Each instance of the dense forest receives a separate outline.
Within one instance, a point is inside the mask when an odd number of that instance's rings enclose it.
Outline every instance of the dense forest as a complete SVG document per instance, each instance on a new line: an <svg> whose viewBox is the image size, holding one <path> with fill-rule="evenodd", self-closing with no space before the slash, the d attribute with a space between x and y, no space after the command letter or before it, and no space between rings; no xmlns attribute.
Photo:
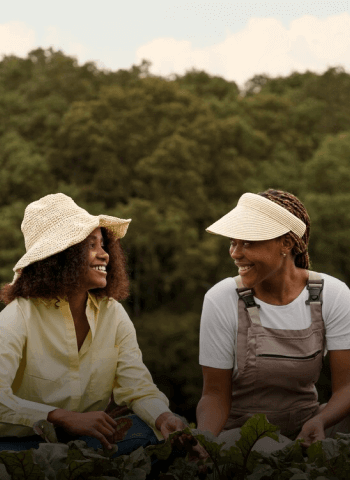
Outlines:
<svg viewBox="0 0 350 480"><path fill-rule="evenodd" d="M91 62L80 66L75 59L59 51L36 49L25 58L5 56L0 63L0 258L0 280L2 284L13 280L12 268L25 250L20 227L26 205L49 193L64 192L92 214L103 213L133 220L122 244L127 254L132 291L130 298L124 304L134 322L145 362L158 386L170 399L174 410L194 421L194 408L200 397L202 385L201 372L198 362L198 340L201 306L205 292L219 280L237 273L228 255L229 240L205 233L205 228L234 207L240 195L248 191L257 193L271 187L289 191L299 196L308 209L312 220L310 254L314 270L331 274L350 284L350 75L340 67L330 68L323 74L294 73L287 77L270 78L262 74L250 79L242 90L233 82L196 70L166 78L151 75L147 61L128 70L102 71ZM326 364L319 384L321 400L329 394L329 377Z"/></svg>

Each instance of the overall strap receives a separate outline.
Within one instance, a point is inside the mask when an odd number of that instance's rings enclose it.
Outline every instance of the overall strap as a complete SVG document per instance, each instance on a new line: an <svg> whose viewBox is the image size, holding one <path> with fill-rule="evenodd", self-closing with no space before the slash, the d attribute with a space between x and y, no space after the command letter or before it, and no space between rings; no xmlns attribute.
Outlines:
<svg viewBox="0 0 350 480"><path fill-rule="evenodd" d="M261 325L260 317L259 314L259 310L260 306L255 302L254 297L254 293L253 289L247 288L243 286L242 280L240 276L237 276L234 278L238 287L236 290L240 300L244 301L245 307L245 311L247 312L250 319L253 324Z"/></svg>
<svg viewBox="0 0 350 480"><path fill-rule="evenodd" d="M309 277L307 283L307 288L309 292L309 298L304 302L310 306L311 312L312 328L314 332L322 330L323 334L323 356L326 352L325 331L325 327L322 315L322 292L324 284L324 281L319 273L311 271L309 271Z"/></svg>
<svg viewBox="0 0 350 480"><path fill-rule="evenodd" d="M307 283L307 288L309 292L309 299L304 302L308 305L316 304L321 306L323 302L322 299L322 292L324 284L324 281L319 273L313 271L309 271L309 277Z"/></svg>
<svg viewBox="0 0 350 480"><path fill-rule="evenodd" d="M312 315L313 317L317 317L322 319L321 308L323 302L322 299L322 293L324 282L319 273L311 271L309 271L309 277L307 283L307 289L309 292L309 297L305 303L311 307ZM259 310L260 306L254 301L254 290L243 286L242 280L240 276L236 276L234 279L236 282L238 288L236 290L240 300L244 302L246 310L252 323L259 325L261 325Z"/></svg>

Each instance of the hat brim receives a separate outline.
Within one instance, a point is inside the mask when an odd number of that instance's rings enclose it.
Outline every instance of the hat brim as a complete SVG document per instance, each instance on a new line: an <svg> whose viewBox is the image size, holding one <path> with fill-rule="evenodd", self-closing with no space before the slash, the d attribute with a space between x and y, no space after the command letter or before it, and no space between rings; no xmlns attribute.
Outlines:
<svg viewBox="0 0 350 480"><path fill-rule="evenodd" d="M240 240L254 241L267 240L276 238L289 232L290 230L263 212L254 210L241 205L239 205L210 226L205 230L210 233Z"/></svg>
<svg viewBox="0 0 350 480"><path fill-rule="evenodd" d="M57 246L57 229L53 230L50 235L48 235L37 242L22 256L13 269L14 272L18 271L31 264L44 259L61 252L72 246L81 242L89 236L93 230L99 227L105 227L112 231L116 238L123 238L126 233L131 220L132 219L120 219L116 217L112 217L107 215L103 215L95 216L87 214L81 223L77 222L75 224L75 229L72 236L66 239L61 239L59 249ZM71 221L67 217L66 222ZM43 250L46 253L43 255Z"/></svg>

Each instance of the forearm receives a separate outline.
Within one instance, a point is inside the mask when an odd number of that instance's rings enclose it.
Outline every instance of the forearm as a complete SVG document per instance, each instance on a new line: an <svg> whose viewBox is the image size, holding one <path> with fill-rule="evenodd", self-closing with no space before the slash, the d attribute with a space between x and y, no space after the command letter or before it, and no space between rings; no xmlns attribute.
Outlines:
<svg viewBox="0 0 350 480"><path fill-rule="evenodd" d="M210 431L216 436L220 433L226 422L229 414L230 408L230 404L223 402L221 396L211 395L204 395L200 400L197 407L197 429L204 431Z"/></svg>
<svg viewBox="0 0 350 480"><path fill-rule="evenodd" d="M158 388L154 383L149 371L142 361L142 356L137 344L134 330L122 339L118 340L120 345L117 370L116 375L117 380L114 384L113 393L115 403L119 405L125 405L129 408L144 421L154 428L158 416L165 412L170 412L168 398ZM130 328L135 329L132 325Z"/></svg>
<svg viewBox="0 0 350 480"><path fill-rule="evenodd" d="M55 426L62 426L63 422L63 419L67 417L67 414L74 414L74 412L70 412L66 410L62 409L56 409L50 412L49 412L47 416L47 420Z"/></svg>
<svg viewBox="0 0 350 480"><path fill-rule="evenodd" d="M0 390L0 411L1 433L2 435L6 435L6 430L11 430L12 426L16 426L20 429L21 426L26 427L32 427L34 423L47 417L49 412L56 408L56 407L23 399L12 394L12 392L5 388Z"/></svg>
<svg viewBox="0 0 350 480"><path fill-rule="evenodd" d="M162 399L150 397L150 398L145 397L131 404L132 409L135 414L139 416L142 420L149 424L153 428L157 428L156 421L161 414L167 413L172 414L167 404Z"/></svg>
<svg viewBox="0 0 350 480"><path fill-rule="evenodd" d="M325 429L330 427L336 424L344 419L348 415L350 415L350 385L347 385L333 394L326 406L323 409L323 410L316 416L322 420Z"/></svg>

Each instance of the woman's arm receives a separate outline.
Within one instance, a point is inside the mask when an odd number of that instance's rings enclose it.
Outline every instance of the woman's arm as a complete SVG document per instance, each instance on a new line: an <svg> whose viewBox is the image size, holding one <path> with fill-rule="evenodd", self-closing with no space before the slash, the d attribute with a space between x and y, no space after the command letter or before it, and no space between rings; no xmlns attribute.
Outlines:
<svg viewBox="0 0 350 480"><path fill-rule="evenodd" d="M202 366L203 378L203 389L202 396L197 407L197 425L198 429L211 432L216 436L220 433L226 422L230 411L232 394L232 369L220 369Z"/></svg>
<svg viewBox="0 0 350 480"><path fill-rule="evenodd" d="M329 351L331 372L332 390L332 395L329 401L319 414L312 418L304 424L298 438L304 438L306 447L314 442L325 438L325 429L330 427L341 421L348 415L350 415L350 350L333 350Z"/></svg>
<svg viewBox="0 0 350 480"><path fill-rule="evenodd" d="M1 331L0 342L0 436L23 435L30 435L30 430L35 422L43 419L56 407L33 401L27 400L14 394L12 387L16 381L17 387L23 382L23 365L22 360L26 362L26 348L28 351L27 338L27 330L22 312L17 299L8 305L0 314L0 327ZM16 376L19 371L20 375Z"/></svg>
<svg viewBox="0 0 350 480"><path fill-rule="evenodd" d="M117 424L106 412L96 411L82 413L69 411L62 409L56 409L48 413L47 420L56 426L61 426L64 430L73 435L85 435L92 436L100 440L101 444L110 450L115 440L116 430Z"/></svg>

